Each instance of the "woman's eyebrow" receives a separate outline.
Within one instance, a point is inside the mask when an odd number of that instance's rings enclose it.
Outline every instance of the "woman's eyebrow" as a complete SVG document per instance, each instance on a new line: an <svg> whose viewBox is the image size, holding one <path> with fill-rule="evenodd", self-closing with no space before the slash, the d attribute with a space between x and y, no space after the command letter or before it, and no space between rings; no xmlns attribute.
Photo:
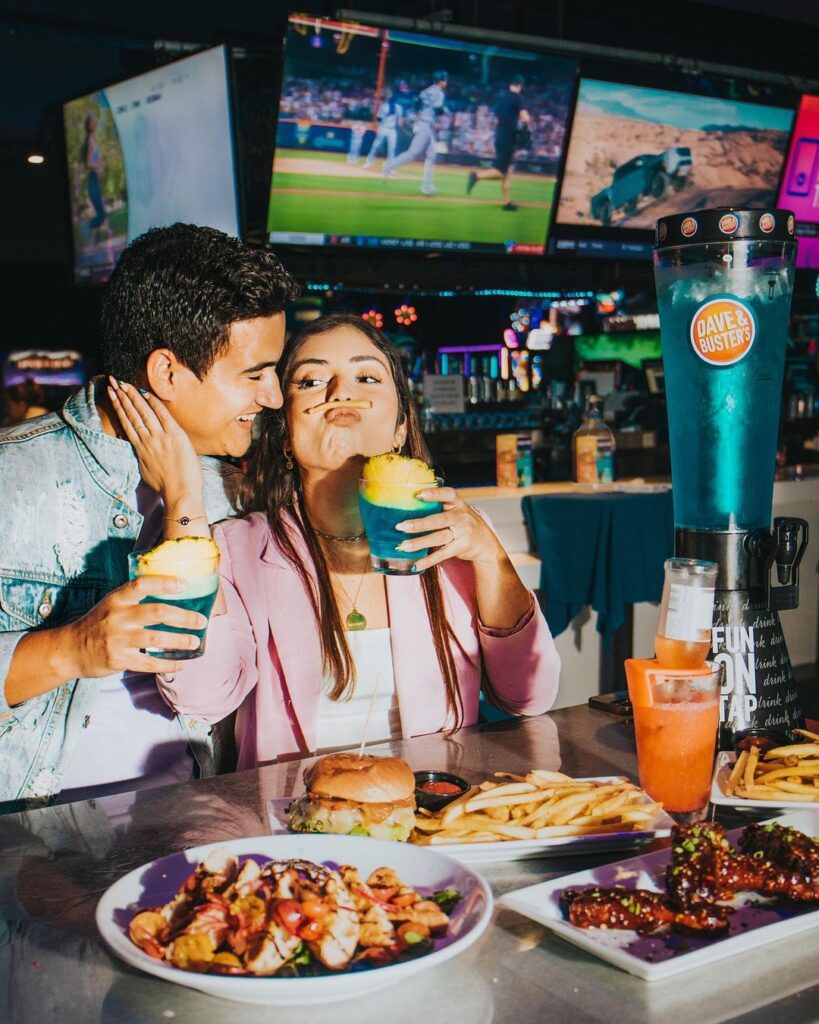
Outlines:
<svg viewBox="0 0 819 1024"><path fill-rule="evenodd" d="M304 366L309 365L317 365L326 366L329 360L316 357L311 357L299 360L294 363L291 372L294 372ZM349 361L354 364L371 361L378 363L384 370L387 370L385 363L376 356L368 354L363 354L356 356L352 356Z"/></svg>
<svg viewBox="0 0 819 1024"><path fill-rule="evenodd" d="M355 356L351 357L350 362L353 363L359 363L367 361L372 361L376 362L386 370L387 368L383 361L374 355L365 354L363 355Z"/></svg>
<svg viewBox="0 0 819 1024"><path fill-rule="evenodd" d="M296 361L293 365L291 373L292 372L306 365L327 365L327 360L313 357L314 358L307 358Z"/></svg>

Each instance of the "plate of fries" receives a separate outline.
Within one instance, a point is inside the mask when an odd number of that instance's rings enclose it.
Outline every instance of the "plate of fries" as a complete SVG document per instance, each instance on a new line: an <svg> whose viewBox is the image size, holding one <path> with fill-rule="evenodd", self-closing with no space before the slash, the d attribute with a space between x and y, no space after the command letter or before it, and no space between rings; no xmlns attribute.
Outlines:
<svg viewBox="0 0 819 1024"><path fill-rule="evenodd" d="M498 772L435 814L419 810L410 843L436 847L462 863L472 864L516 860L631 847L669 834L673 822L659 803L652 801L644 791L623 777L609 777L574 779L561 773L535 769L523 775Z"/></svg>
<svg viewBox="0 0 819 1024"><path fill-rule="evenodd" d="M757 746L741 752L738 758L731 752L719 753L712 785L711 802L716 805L736 807L810 809L819 807L819 734L800 729L793 729L801 742L772 748L762 753Z"/></svg>

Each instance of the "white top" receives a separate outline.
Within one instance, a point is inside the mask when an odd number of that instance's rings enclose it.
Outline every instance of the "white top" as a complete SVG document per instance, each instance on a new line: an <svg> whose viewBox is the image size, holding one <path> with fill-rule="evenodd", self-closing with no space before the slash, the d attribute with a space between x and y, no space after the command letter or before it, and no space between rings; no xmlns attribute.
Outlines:
<svg viewBox="0 0 819 1024"><path fill-rule="evenodd" d="M366 729L366 743L400 738L402 734L395 686L389 628L369 630L351 631L345 633L356 671L354 691L351 698L333 702L328 695L334 684L334 680L326 676L322 679L318 720L318 752L346 749L360 745Z"/></svg>
<svg viewBox="0 0 819 1024"><path fill-rule="evenodd" d="M101 679L73 757L63 780L59 803L99 797L114 793L186 781L192 778L194 764L183 730L174 713L159 693L154 675L125 672L120 675ZM161 538L163 506L158 494L141 481L137 489L137 508L144 518L134 551L154 546Z"/></svg>
<svg viewBox="0 0 819 1024"><path fill-rule="evenodd" d="M184 733L174 713L159 694L154 675L126 674L99 680L99 689L86 720L81 739L64 778L59 803L106 795L124 789L144 788L190 780L193 774L193 763Z"/></svg>

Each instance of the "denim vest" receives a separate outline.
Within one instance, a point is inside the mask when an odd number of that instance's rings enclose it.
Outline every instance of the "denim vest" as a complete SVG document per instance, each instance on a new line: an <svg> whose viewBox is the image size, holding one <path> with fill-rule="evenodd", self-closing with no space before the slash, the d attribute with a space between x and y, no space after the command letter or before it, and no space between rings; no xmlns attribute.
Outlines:
<svg viewBox="0 0 819 1024"><path fill-rule="evenodd" d="M144 518L136 510L136 489L140 479L137 460L129 443L103 433L94 398L101 377L70 397L61 411L0 429L0 812L42 804L58 793L101 679L75 679L13 708L6 703L4 685L16 644L30 630L46 630L72 621L86 613L109 592L127 581L127 554L133 549ZM232 503L241 474L237 468L213 458L203 458L206 509L211 523L232 515ZM179 717L203 774L213 772L213 735L208 724Z"/></svg>

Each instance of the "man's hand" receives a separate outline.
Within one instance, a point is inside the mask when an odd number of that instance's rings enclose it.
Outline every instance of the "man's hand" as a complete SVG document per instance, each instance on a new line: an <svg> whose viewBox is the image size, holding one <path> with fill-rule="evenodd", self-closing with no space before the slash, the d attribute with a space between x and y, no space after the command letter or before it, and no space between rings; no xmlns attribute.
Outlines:
<svg viewBox="0 0 819 1024"><path fill-rule="evenodd" d="M205 629L208 621L204 615L172 605L154 602L139 604L146 596L175 595L186 589L187 581L169 576L143 576L111 592L84 616L64 629L68 634L65 652L72 670L67 678L98 678L124 671L154 673L176 671L178 667L175 662L150 656L142 651L149 647L176 650L194 650L201 644L199 637L185 633L171 633L153 628L159 623L183 629Z"/></svg>

